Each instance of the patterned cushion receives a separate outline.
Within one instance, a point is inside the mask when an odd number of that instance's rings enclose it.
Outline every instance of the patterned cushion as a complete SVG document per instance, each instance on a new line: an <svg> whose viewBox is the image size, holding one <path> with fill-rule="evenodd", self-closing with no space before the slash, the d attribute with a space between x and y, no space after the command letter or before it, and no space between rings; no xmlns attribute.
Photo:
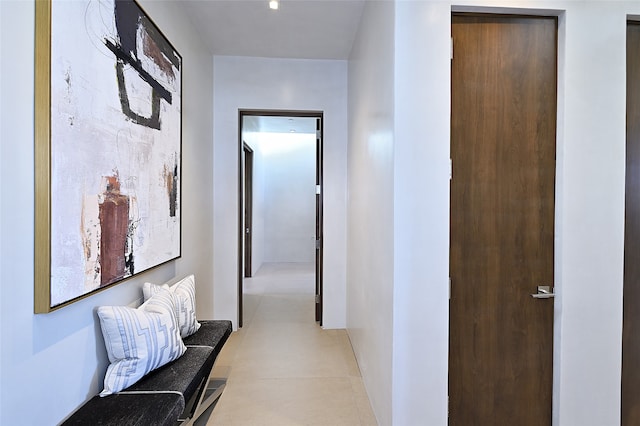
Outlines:
<svg viewBox="0 0 640 426"><path fill-rule="evenodd" d="M126 388L135 383L152 370L178 358L185 352L186 348L180 336L179 329L175 313L175 305L173 293L162 289L137 309L124 306L106 306L98 308L98 314L110 364L107 369L104 382L104 389L99 396L106 396Z"/></svg>
<svg viewBox="0 0 640 426"><path fill-rule="evenodd" d="M159 291L163 289L169 289L175 297L175 302L176 314L180 328L180 336L184 338L196 332L201 326L196 317L195 284L195 279L194 275L190 275L169 288L167 284L161 285L157 285L149 283L144 284L143 289L144 299L147 300Z"/></svg>

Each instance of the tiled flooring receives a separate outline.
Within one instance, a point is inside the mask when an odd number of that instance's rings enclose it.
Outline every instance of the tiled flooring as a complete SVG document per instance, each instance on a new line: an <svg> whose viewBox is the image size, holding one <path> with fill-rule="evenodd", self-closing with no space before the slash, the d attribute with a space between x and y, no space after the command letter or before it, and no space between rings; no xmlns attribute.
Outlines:
<svg viewBox="0 0 640 426"><path fill-rule="evenodd" d="M206 424L210 426L270 426L307 425L334 426L377 425L370 406L346 330L323 330L314 321L314 281L313 264L264 264L254 277L245 280L244 312L244 327L230 337L218 359L213 373L214 377L228 377L227 385Z"/></svg>

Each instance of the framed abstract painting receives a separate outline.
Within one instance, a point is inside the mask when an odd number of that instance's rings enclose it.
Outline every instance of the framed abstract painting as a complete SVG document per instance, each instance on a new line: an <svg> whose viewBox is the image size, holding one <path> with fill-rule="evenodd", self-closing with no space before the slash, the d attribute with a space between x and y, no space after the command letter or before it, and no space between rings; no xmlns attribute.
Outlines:
<svg viewBox="0 0 640 426"><path fill-rule="evenodd" d="M36 0L36 54L35 167L36 171L35 266L35 313L46 313L116 284L131 277L181 256L181 207L182 57L139 5L134 0Z"/></svg>

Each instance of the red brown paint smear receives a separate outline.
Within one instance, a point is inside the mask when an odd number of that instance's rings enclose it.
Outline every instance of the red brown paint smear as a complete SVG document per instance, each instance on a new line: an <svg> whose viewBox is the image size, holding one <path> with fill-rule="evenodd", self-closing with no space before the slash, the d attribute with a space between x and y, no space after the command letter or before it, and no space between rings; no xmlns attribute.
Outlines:
<svg viewBox="0 0 640 426"><path fill-rule="evenodd" d="M145 34L143 38L143 47L145 55L151 58L155 63L165 74L175 80L175 75L173 69L172 63L164 56L162 51L153 38L149 34Z"/></svg>
<svg viewBox="0 0 640 426"><path fill-rule="evenodd" d="M177 195L177 164L172 167L165 164L164 173L164 178L168 196L169 198L169 217L176 217Z"/></svg>
<svg viewBox="0 0 640 426"><path fill-rule="evenodd" d="M104 200L99 206L99 218L101 229L100 252L101 276L101 287L117 281L124 277L126 270L126 263L125 254L129 220L129 197L120 193L120 184L117 175L107 177L107 186L104 194Z"/></svg>

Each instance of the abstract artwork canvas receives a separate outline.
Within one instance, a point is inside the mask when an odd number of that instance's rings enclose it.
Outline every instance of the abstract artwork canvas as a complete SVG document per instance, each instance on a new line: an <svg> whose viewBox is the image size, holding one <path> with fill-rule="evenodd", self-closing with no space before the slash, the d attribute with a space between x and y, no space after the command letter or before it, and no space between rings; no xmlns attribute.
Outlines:
<svg viewBox="0 0 640 426"><path fill-rule="evenodd" d="M48 312L180 256L181 246L181 84L182 58L154 23L134 0L38 0L36 4L36 275L35 312Z"/></svg>

